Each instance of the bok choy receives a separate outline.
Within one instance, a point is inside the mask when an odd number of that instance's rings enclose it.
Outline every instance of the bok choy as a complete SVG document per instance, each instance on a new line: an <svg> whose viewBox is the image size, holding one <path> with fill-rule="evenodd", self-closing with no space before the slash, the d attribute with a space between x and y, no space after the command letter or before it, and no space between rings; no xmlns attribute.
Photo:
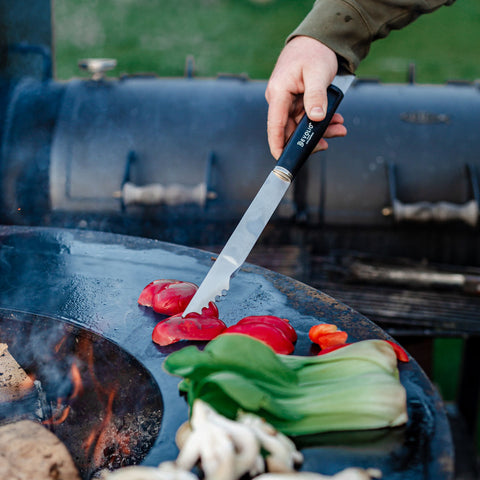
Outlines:
<svg viewBox="0 0 480 480"><path fill-rule="evenodd" d="M270 348L259 341L243 335L231 335L218 337L207 344L203 352L192 345L169 355L165 361L164 368L170 373L183 378L178 388L185 393L190 407L197 397L208 403L219 413L233 420L240 411L256 413L280 431L293 436L340 430L359 430L398 426L407 422L406 392L399 379L396 355L391 345L382 340L364 340L320 356L277 355Z"/></svg>

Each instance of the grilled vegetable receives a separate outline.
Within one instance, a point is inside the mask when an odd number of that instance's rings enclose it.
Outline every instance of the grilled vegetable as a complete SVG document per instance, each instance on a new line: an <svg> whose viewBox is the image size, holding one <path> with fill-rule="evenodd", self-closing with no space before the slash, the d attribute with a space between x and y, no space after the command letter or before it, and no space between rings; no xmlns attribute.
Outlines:
<svg viewBox="0 0 480 480"><path fill-rule="evenodd" d="M142 466L134 465L121 468L112 472L106 471L102 471L101 478L103 480L199 480L197 476L192 472L181 469L173 461L167 461L161 463L158 467L148 466Z"/></svg>
<svg viewBox="0 0 480 480"><path fill-rule="evenodd" d="M386 342L390 344L394 351L396 355L398 360L402 362L407 362L409 361L409 357L406 351L398 344L394 342L389 340L385 340Z"/></svg>
<svg viewBox="0 0 480 480"><path fill-rule="evenodd" d="M188 314L183 318L181 314L170 317L158 323L154 329L152 335L152 340L159 345L164 346L183 340L198 341L205 341L212 340L226 329L226 325L218 317L206 314L198 314L193 312Z"/></svg>
<svg viewBox="0 0 480 480"><path fill-rule="evenodd" d="M285 334L282 330L273 325L269 325L264 323L238 323L228 328L222 333L223 335L232 334L242 334L256 339L271 347L275 353L284 354L291 354L294 350L294 345Z"/></svg>
<svg viewBox="0 0 480 480"><path fill-rule="evenodd" d="M266 315L258 315L256 316L248 316L243 318L237 322L237 325L244 324L264 324L273 326L281 330L289 340L294 344L297 340L297 334L295 330L292 326L287 319L281 318L276 316Z"/></svg>
<svg viewBox="0 0 480 480"><path fill-rule="evenodd" d="M168 279L159 279L148 284L141 293L138 299L138 303L143 306L152 307L155 312L167 315L175 315L183 312L199 287L193 283ZM218 316L218 309L214 303L210 302L208 309L208 313Z"/></svg>
<svg viewBox="0 0 480 480"><path fill-rule="evenodd" d="M382 477L381 471L371 468L364 469L360 468L352 467L341 471L332 476L319 474L314 472L298 472L291 474L286 473L282 474L272 473L268 473L257 476L255 480L364 480L381 479Z"/></svg>
<svg viewBox="0 0 480 480"><path fill-rule="evenodd" d="M164 364L166 371L184 378L179 388L186 393L190 407L196 399L201 399L210 404L217 412L232 419L236 417L239 411L252 412L262 417L276 429L288 435L300 435L339 430L370 429L401 425L407 421L406 392L399 380L396 356L391 345L383 340L367 340L354 343L324 355L306 357L290 355L278 355L260 341L246 336L233 334L219 336L208 344L203 351L191 346L169 355Z"/></svg>
<svg viewBox="0 0 480 480"><path fill-rule="evenodd" d="M317 344L323 349L345 344L347 340L348 336L347 332L340 331L336 325L325 323L312 326L309 331L309 337L312 342Z"/></svg>
<svg viewBox="0 0 480 480"><path fill-rule="evenodd" d="M176 461L177 466L185 470L190 470L199 462L206 480L236 480L247 474L251 477L265 472L265 462L269 467L269 471L294 472L294 467L302 463L303 457L289 438L276 431L272 426L253 414L240 414L237 420L231 420L219 414L206 403L198 399L194 402L189 422L181 426L181 442L178 442L178 431L176 438L180 451Z"/></svg>
<svg viewBox="0 0 480 480"><path fill-rule="evenodd" d="M396 355L398 361L403 362L409 362L409 357L407 353L401 346L394 342L389 340L383 340L386 342L392 347ZM335 345L328 347L323 348L317 355L322 355L352 344L346 343L344 344Z"/></svg>

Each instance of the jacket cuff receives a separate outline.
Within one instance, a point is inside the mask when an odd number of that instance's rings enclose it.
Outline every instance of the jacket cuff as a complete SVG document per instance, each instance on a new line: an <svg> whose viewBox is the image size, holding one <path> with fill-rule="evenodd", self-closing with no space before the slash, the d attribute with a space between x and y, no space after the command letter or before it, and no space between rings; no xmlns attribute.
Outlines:
<svg viewBox="0 0 480 480"><path fill-rule="evenodd" d="M342 0L317 0L313 8L298 27L287 37L287 42L296 36L306 36L314 38L333 50L337 55L339 63L339 69L354 73L362 59L368 54L373 37L368 25L358 10L352 5Z"/></svg>

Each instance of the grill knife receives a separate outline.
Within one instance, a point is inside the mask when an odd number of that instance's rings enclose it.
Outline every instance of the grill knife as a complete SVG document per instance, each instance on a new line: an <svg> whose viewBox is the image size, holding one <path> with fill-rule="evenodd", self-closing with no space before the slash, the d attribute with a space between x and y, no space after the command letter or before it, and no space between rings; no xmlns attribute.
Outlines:
<svg viewBox="0 0 480 480"><path fill-rule="evenodd" d="M337 75L327 90L328 105L325 119L319 122L314 122L304 115L288 142L276 165L270 173L227 242L184 312L183 317L192 312L201 313L202 309L221 295L225 295L230 285L230 279L243 264L277 207L298 172L322 137L345 94L354 79L354 75Z"/></svg>

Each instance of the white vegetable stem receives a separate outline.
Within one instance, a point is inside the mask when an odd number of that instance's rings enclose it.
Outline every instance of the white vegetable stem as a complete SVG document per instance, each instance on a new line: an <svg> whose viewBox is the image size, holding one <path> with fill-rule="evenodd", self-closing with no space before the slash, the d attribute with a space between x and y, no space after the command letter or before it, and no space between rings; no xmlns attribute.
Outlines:
<svg viewBox="0 0 480 480"><path fill-rule="evenodd" d="M200 480L191 471L196 464L200 465L204 474L204 480L237 480L246 474L257 480L367 480L381 478L381 472L375 469L348 468L331 477L311 472L298 472L294 469L303 462L303 456L291 440L255 414L247 413L240 413L236 422L219 414L202 400L196 399L193 405L190 421L180 427L176 437L180 452L175 462L162 462L158 468L139 466L126 467L115 472L106 474L102 478L106 480ZM261 452L266 452L265 462ZM267 467L269 473L264 473Z"/></svg>
<svg viewBox="0 0 480 480"><path fill-rule="evenodd" d="M365 480L380 479L382 476L381 472L377 469L346 468L348 469L343 470L332 476L328 476L311 472L298 472L291 474L279 474L269 473L260 475L254 480Z"/></svg>
<svg viewBox="0 0 480 480"><path fill-rule="evenodd" d="M205 475L205 480L236 480L247 473L252 477L265 471L265 463L261 454L262 449L267 452L267 465L271 466L273 471L293 472L295 466L303 461L303 456L296 448L292 441L254 414L241 414L238 421L230 420L219 414L206 403L198 399L193 404L190 422L191 430L188 435L188 429L182 427L180 451L176 463L181 468L189 470L199 462Z"/></svg>
<svg viewBox="0 0 480 480"><path fill-rule="evenodd" d="M198 477L191 472L179 469L174 462L163 462L159 467L133 466L122 468L116 471L102 474L101 479L104 480L198 480Z"/></svg>

